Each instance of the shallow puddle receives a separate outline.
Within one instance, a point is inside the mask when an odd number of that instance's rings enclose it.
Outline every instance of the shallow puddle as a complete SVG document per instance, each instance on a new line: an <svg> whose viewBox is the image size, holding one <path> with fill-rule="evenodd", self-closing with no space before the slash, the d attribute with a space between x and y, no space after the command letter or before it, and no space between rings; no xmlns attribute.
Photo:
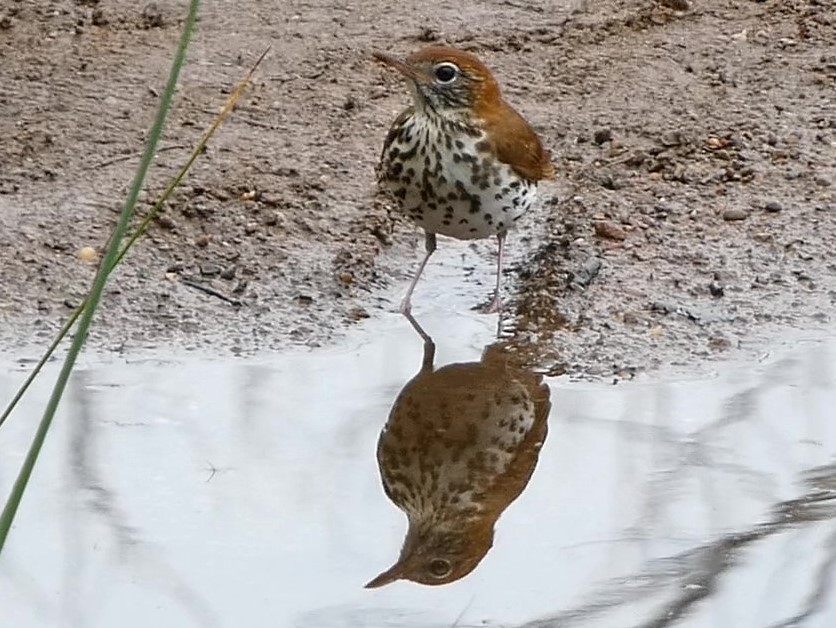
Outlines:
<svg viewBox="0 0 836 628"><path fill-rule="evenodd" d="M726 367L713 379L666 381L643 379L611 385L549 380L551 409L545 441L540 434L513 484L506 482L491 501L501 511L492 547L470 573L449 584L430 587L401 579L372 590L363 586L398 561L408 519L385 495L375 453L380 432L401 389L421 370L425 346L401 318L393 315L336 349L226 361L189 354L137 359L88 359L73 378L0 562L0 602L3 626L113 626L464 627L570 627L689 626L698 627L831 626L836 616L832 571L836 558L836 343L810 342L758 363ZM493 338L493 317L429 315L420 320L436 342L435 367L478 360ZM5 500L58 368L54 365L0 432L0 489ZM525 373L497 370L488 384L472 384L485 364L453 379L462 390L489 391L492 408L538 408L547 401L526 398ZM440 418L450 406L454 425L463 411L435 378L426 396L404 401L405 417L436 407ZM8 357L0 374L0 399L5 403L27 371ZM491 462L517 455L510 447L496 455L497 436L476 431L471 442L484 442ZM484 458L471 445L463 454L471 468ZM467 399L479 417L484 399L475 394ZM430 551L425 568L445 571L444 563L431 563ZM464 487L462 495L478 502L479 494Z"/></svg>

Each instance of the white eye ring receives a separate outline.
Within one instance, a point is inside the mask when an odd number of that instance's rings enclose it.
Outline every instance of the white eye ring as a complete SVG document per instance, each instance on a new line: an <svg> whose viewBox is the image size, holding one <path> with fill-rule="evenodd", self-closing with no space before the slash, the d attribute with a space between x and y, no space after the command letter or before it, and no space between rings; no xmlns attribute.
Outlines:
<svg viewBox="0 0 836 628"><path fill-rule="evenodd" d="M459 67L450 62L443 62L436 65L433 70L433 74L437 83L442 84L449 84L456 80L460 73Z"/></svg>
<svg viewBox="0 0 836 628"><path fill-rule="evenodd" d="M452 571L452 566L449 561L439 558L434 558L429 564L429 570L432 576L439 579L448 576Z"/></svg>

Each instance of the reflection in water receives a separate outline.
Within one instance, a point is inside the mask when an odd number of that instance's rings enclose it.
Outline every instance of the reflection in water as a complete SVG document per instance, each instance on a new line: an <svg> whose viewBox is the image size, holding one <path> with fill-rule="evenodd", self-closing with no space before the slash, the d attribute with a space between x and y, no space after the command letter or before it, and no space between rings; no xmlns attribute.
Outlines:
<svg viewBox="0 0 836 628"><path fill-rule="evenodd" d="M433 370L433 347L427 344L420 374L421 346L399 317L380 333L345 347L241 361L187 357L94 363L74 375L0 563L0 626L19 628L103 628L280 626L290 628L554 628L831 628L836 618L836 343L804 343L762 363L730 366L711 379L677 380L644 377L616 386L548 380L555 407L547 420L553 435L543 443L549 391L495 344L478 353L493 338L482 316L471 327L429 317L439 348L454 364ZM459 465L438 465L436 487L442 490L490 438L477 404L498 395L505 403L487 406L489 416L511 406L515 390L534 407L516 412L536 419L514 453L482 454L482 487L460 480L459 504L433 499L432 466L404 465L397 444L388 462L383 441L380 459L384 480L400 473L398 506L414 493L424 519L410 515L409 535L393 577L428 576L429 564L408 560L422 552L426 561L441 529L467 552L449 558L452 579L478 563L479 571L446 587L392 586L369 592L357 586L395 561L404 536L403 516L381 495L379 473L372 455L385 416L404 383L414 375L392 410L391 427L400 420L400 447L424 447L430 456L451 459L434 429L445 437L466 432L466 416L475 427L473 438L458 440ZM0 434L0 494L7 495L58 371L54 363ZM0 399L8 399L24 374L0 361ZM499 513L520 493L536 461L537 467L521 498L501 514L500 540L483 561ZM498 474L488 463L515 471Z"/></svg>
<svg viewBox="0 0 836 628"><path fill-rule="evenodd" d="M447 584L468 575L492 547L495 523L506 508L519 496L531 477L547 432L547 418L550 410L549 389L538 376L513 365L510 355L498 344L486 346L480 362L455 363L434 370L435 344L414 321L411 321L425 340L422 370L403 387L394 404L379 439L377 457L385 495L408 516L408 530L397 563L365 585L376 588L402 578L429 585Z"/></svg>
<svg viewBox="0 0 836 628"><path fill-rule="evenodd" d="M103 435L100 425L103 420L96 410L97 387L93 384L91 371L79 370L70 381L70 407L67 488L65 499L67 507L62 518L67 550L67 555L63 586L67 593L62 613L73 626L89 625L90 619L100 601L96 595L91 602L85 599L82 576L89 568L90 556L87 550L92 545L108 555L107 560L131 571L138 576L152 572L158 588L173 599L200 626L214 626L218 624L207 601L188 584L153 546L142 538L142 531L133 525L120 503L126 496L111 486L107 471L101 469L100 440ZM82 513L86 511L103 526L91 526Z"/></svg>
<svg viewBox="0 0 836 628"><path fill-rule="evenodd" d="M826 609L833 584L833 573L836 568L836 498L836 463L807 471L805 485L806 491L802 496L776 503L768 520L739 531L721 535L707 543L674 555L650 561L638 572L628 577L614 578L589 595L587 601L578 607L547 618L526 623L517 628L552 628L558 626L591 626L607 612L657 598L658 608L635 628L663 628L678 625L699 602L719 593L721 578L730 576L733 571L745 567L745 551L756 543L783 532L822 522L830 522L812 588L800 610L789 618L771 623L768 628L797 628ZM831 616L826 625L833 625Z"/></svg>

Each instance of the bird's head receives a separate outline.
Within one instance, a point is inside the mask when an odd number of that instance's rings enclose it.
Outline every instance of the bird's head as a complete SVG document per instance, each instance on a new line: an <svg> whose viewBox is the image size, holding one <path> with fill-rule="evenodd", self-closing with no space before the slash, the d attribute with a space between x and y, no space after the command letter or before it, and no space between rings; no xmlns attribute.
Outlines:
<svg viewBox="0 0 836 628"><path fill-rule="evenodd" d="M408 79L416 110L433 113L445 117L458 117L470 113L480 114L483 109L498 105L500 98L499 86L489 70L478 58L468 52L444 46L431 46L422 49L403 59L385 53L375 52L374 57L381 62L397 70Z"/></svg>

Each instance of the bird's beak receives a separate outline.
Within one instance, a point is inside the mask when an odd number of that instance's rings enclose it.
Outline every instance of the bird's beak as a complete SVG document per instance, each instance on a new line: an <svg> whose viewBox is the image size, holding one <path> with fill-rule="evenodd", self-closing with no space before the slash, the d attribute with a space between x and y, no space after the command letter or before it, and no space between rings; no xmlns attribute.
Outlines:
<svg viewBox="0 0 836 628"><path fill-rule="evenodd" d="M403 576L402 565L398 562L389 569L380 574L365 585L365 588L378 588L384 586L402 578Z"/></svg>
<svg viewBox="0 0 836 628"><path fill-rule="evenodd" d="M403 60L388 54L374 51L373 55L375 59L399 71L406 77L419 82L426 82L428 78L422 71Z"/></svg>

